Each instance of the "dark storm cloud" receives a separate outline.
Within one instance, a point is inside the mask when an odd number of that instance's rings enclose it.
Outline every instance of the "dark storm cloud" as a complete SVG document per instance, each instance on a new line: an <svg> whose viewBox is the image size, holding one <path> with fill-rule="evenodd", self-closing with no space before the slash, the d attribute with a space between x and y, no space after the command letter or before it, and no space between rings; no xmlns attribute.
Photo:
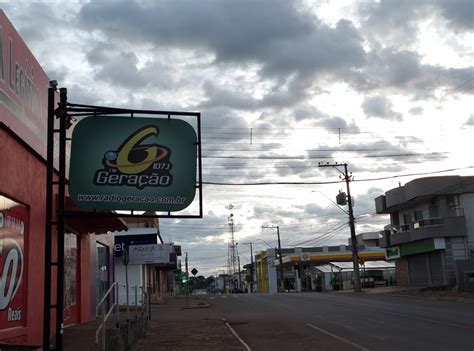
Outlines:
<svg viewBox="0 0 474 351"><path fill-rule="evenodd" d="M202 117L201 121L204 134L205 133L213 133L215 138L223 138L220 140L226 140L224 139L230 135L222 134L223 133L231 133L231 137L232 141L244 140L248 140L248 136L246 133L250 128L245 119L240 116L236 112L226 108L214 108L208 109L204 108L200 110ZM241 132L245 130L245 133Z"/></svg>
<svg viewBox="0 0 474 351"><path fill-rule="evenodd" d="M77 85L73 85L68 87L68 100L73 103L91 105L100 105L102 102L99 94L98 94L91 89L87 89L83 87Z"/></svg>
<svg viewBox="0 0 474 351"><path fill-rule="evenodd" d="M364 31L370 37L384 38L386 40L398 41L409 38L414 38L417 33L417 22L420 17L424 16L427 11L426 6L418 6L425 1L395 0L383 0L378 2L372 1L367 1L359 2L358 10Z"/></svg>
<svg viewBox="0 0 474 351"><path fill-rule="evenodd" d="M373 97L366 97L362 104L362 108L364 112L367 117L372 117L391 120L400 121L403 119L401 114L392 110L392 103L386 98L382 96L375 96Z"/></svg>
<svg viewBox="0 0 474 351"><path fill-rule="evenodd" d="M225 107L234 109L245 110L253 110L258 108L260 102L258 101L248 93L240 91L234 91L230 89L226 88L222 86L216 86L213 82L207 81L203 86L206 98L204 101L199 104L198 108L206 108Z"/></svg>
<svg viewBox="0 0 474 351"><path fill-rule="evenodd" d="M300 175L303 173L308 171L309 162L304 160L284 160L276 162L275 161L274 168L277 175L283 177L287 176L296 175L294 174Z"/></svg>
<svg viewBox="0 0 474 351"><path fill-rule="evenodd" d="M175 71L170 67L167 67L156 61L148 61L139 70L138 65L138 59L134 51L130 49L124 49L121 45L102 42L98 42L86 54L87 59L94 69L94 74L96 79L106 81L114 85L125 87L135 90L140 89L144 89L152 87L172 89L175 85L175 80L172 73Z"/></svg>
<svg viewBox="0 0 474 351"><path fill-rule="evenodd" d="M213 82L208 81L203 86L205 94L205 100L198 105L199 108L225 107L240 110L254 111L268 108L275 109L291 108L305 99L308 95L306 89L308 83L294 76L287 79L287 83L282 86L275 86L272 90L267 93L260 99L255 98L250 93L228 87L215 85Z"/></svg>
<svg viewBox="0 0 474 351"><path fill-rule="evenodd" d="M22 5L7 3L6 6L2 3L0 3L0 8L4 9L7 15L10 16L10 13L17 13L14 25L22 37L27 42L41 42L55 35L55 26L62 26L68 24L64 17L58 17L56 12L54 6L48 4L35 1L21 4Z"/></svg>
<svg viewBox="0 0 474 351"><path fill-rule="evenodd" d="M118 2L93 1L83 6L79 17L81 25L85 28L100 30L111 39L127 40L131 43L142 42L151 43L159 47L206 48L215 54L217 62L255 62L262 65L262 75L269 77L288 76L295 73L300 75L299 79L304 79L305 75L317 72L339 72L361 66L364 61L365 53L361 45L362 39L353 24L346 20L341 20L333 27L329 27L308 14L297 11L295 3L281 0L249 1L221 1L209 0L201 1L198 7L189 2L164 1L158 2L136 2L123 0Z"/></svg>
<svg viewBox="0 0 474 351"><path fill-rule="evenodd" d="M361 131L354 121L349 122L343 118L339 116L332 116L319 110L319 109L313 106L302 106L294 111L295 120L298 122L303 121L310 121L314 127L322 127L332 131L341 129L341 130L345 129L346 130L350 129L352 133Z"/></svg>
<svg viewBox="0 0 474 351"><path fill-rule="evenodd" d="M439 0L434 3L439 7L440 13L449 23L452 28L459 30L474 30L474 2L471 0Z"/></svg>
<svg viewBox="0 0 474 351"><path fill-rule="evenodd" d="M440 17L446 21L450 27L458 31L465 30L472 30L474 25L474 3L470 0L425 0L421 1L401 0L384 0L380 1L370 1L360 2L358 10L364 30L368 36L375 36L388 40L392 38L399 41L407 40L407 42L416 37L418 30L418 24L420 20L426 19L435 16Z"/></svg>

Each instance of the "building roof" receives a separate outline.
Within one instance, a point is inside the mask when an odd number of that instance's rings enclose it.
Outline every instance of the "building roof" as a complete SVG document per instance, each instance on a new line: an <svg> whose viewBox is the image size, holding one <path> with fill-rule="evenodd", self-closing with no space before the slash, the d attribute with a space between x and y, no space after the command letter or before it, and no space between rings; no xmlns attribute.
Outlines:
<svg viewBox="0 0 474 351"><path fill-rule="evenodd" d="M390 190L375 199L376 207L376 213L388 213L401 208L414 201L431 198L437 196L470 193L474 193L474 176L442 176L438 177L426 177L413 180L404 185Z"/></svg>
<svg viewBox="0 0 474 351"><path fill-rule="evenodd" d="M314 268L324 273L336 272L340 270L348 272L353 271L353 262L331 262L326 265L317 266ZM384 261L366 261L365 264L365 270L390 269L395 269L395 263Z"/></svg>

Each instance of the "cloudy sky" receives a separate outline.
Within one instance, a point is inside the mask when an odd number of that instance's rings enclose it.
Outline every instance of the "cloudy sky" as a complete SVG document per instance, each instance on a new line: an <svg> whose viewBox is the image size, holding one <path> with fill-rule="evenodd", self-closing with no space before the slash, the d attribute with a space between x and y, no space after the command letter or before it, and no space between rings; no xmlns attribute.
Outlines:
<svg viewBox="0 0 474 351"><path fill-rule="evenodd" d="M474 120L472 97L474 84L473 51L474 0L355 1L203 0L26 1L12 0L0 4L49 76L68 89L71 102L144 109L198 111L202 113L204 192L204 219L161 220L161 236L179 244L189 253L190 265L206 275L222 273L227 263L229 229L227 218L233 212L235 233L242 265L250 262L249 242L253 243L254 251L276 246L276 230L260 228L265 224L279 225L283 247L346 244L349 233L346 214L333 203L338 190L345 188L335 168L318 168L318 162L346 162L354 177L351 187L354 197L358 232L381 230L389 219L374 214L374 198L392 188L424 175L474 174L472 155Z"/></svg>

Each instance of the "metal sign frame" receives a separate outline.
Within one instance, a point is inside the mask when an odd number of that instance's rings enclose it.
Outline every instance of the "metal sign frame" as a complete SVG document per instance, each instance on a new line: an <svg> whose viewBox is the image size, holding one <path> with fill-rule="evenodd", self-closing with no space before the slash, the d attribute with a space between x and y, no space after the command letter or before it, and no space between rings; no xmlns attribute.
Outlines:
<svg viewBox="0 0 474 351"><path fill-rule="evenodd" d="M127 217L138 218L203 218L202 171L201 126L201 113L195 112L161 111L128 109L68 103L67 98L67 88L60 88L60 101L55 109L55 94L57 90L57 81L51 81L48 90L47 156L45 230L45 256L44 299L43 350L63 350L64 308L64 298L63 294L64 284L64 247L65 219L69 216L97 216L121 218ZM173 215L169 210L166 215L147 212L142 214L135 211L124 211L124 213L93 211L74 211L66 209L66 186L67 182L66 169L66 156L67 142L72 141L67 136L67 131L77 119L77 117L112 116L120 116L126 118L133 118L138 115L142 117L164 116L170 119L174 117L195 117L197 123L196 127L197 137L197 182L195 186L199 193L199 213L195 215ZM55 178L54 155L54 134L59 134L59 159L58 176ZM56 227L57 235L57 260L52 262L52 247L53 227ZM54 274L56 282L56 303L51 302L52 295L51 290L53 273L53 268L56 268ZM55 338L51 341L51 319L53 308L55 312ZM57 186L57 209L55 220L53 214L54 186ZM59 120L59 128L55 128L55 118Z"/></svg>

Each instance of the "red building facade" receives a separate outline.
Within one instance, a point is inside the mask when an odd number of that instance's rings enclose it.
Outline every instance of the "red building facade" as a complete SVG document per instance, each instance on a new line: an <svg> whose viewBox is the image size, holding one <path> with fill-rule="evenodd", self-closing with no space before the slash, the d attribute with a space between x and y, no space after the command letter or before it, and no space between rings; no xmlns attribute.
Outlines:
<svg viewBox="0 0 474 351"><path fill-rule="evenodd" d="M49 79L9 21L4 12L0 10L0 279L0 344L42 346L43 318L45 232L46 178L47 92ZM95 318L95 306L105 283L109 284L114 280L113 263L113 234L95 235L90 233L105 233L109 230L123 230L127 227L119 220L107 221L91 218L86 221L66 220L65 252L64 325L81 323ZM54 305L56 297L56 276L53 268L52 301ZM53 262L56 254L57 236L53 231ZM55 321L52 317L51 329L54 334ZM102 289L97 289L101 283Z"/></svg>

